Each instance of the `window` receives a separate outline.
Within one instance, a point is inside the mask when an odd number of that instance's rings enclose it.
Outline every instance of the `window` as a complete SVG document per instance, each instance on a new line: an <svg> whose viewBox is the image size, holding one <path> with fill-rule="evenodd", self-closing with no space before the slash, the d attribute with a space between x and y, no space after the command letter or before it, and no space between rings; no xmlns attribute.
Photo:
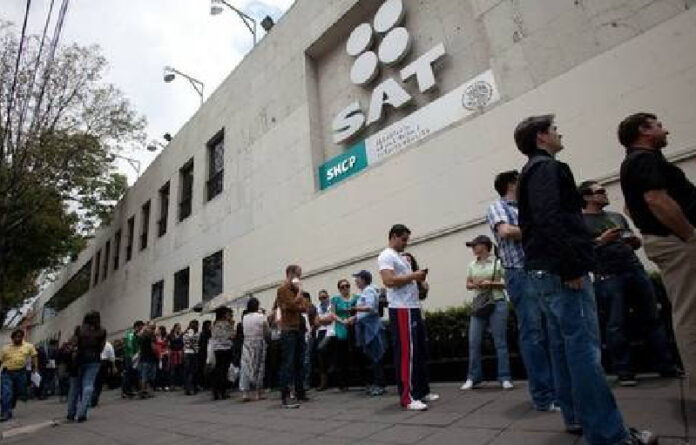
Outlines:
<svg viewBox="0 0 696 445"><path fill-rule="evenodd" d="M210 200L222 192L223 188L224 160L224 133L222 131L217 135L207 144L208 160L207 200Z"/></svg>
<svg viewBox="0 0 696 445"><path fill-rule="evenodd" d="M107 241L105 246L104 253L104 257L102 273L102 281L107 278L108 274L110 255L110 245L111 247L110 241Z"/></svg>
<svg viewBox="0 0 696 445"><path fill-rule="evenodd" d="M193 172L194 166L193 159L190 159L180 170L180 190L179 213L179 221L182 221L191 215L193 188Z"/></svg>
<svg viewBox="0 0 696 445"><path fill-rule="evenodd" d="M175 273L174 278L174 298L173 311L176 312L189 308L189 268L186 268Z"/></svg>
<svg viewBox="0 0 696 445"><path fill-rule="evenodd" d="M99 282L100 266L101 255L101 251L96 252L95 260L94 273L93 286L94 286Z"/></svg>
<svg viewBox="0 0 696 445"><path fill-rule="evenodd" d="M203 272L202 295L203 301L207 301L222 293L223 281L223 251L219 251L203 259Z"/></svg>
<svg viewBox="0 0 696 445"><path fill-rule="evenodd" d="M79 298L89 290L92 264L92 260L90 260L72 277L68 280L66 284L51 297L44 306L44 316L48 313L53 314L62 310L69 306L72 302ZM46 308L50 308L48 312Z"/></svg>
<svg viewBox="0 0 696 445"><path fill-rule="evenodd" d="M118 270L120 263L121 235L122 237L121 230L118 230L115 235L114 244L114 261L113 266L114 270Z"/></svg>
<svg viewBox="0 0 696 445"><path fill-rule="evenodd" d="M154 319L162 316L163 300L163 291L164 281L162 280L152 285L151 294L151 309L150 318Z"/></svg>
<svg viewBox="0 0 696 445"><path fill-rule="evenodd" d="M168 210L169 204L170 188L170 184L168 181L159 191L160 213L160 217L157 223L158 225L158 236L161 237L166 233L167 229Z"/></svg>
<svg viewBox="0 0 696 445"><path fill-rule="evenodd" d="M141 207L141 216L142 214L141 222L140 249L143 250L147 248L149 227L150 217L150 211L151 203L149 200Z"/></svg>
<svg viewBox="0 0 696 445"><path fill-rule="evenodd" d="M126 249L126 261L130 261L132 257L133 246L134 236L134 228L135 216L128 219L127 226L128 235Z"/></svg>

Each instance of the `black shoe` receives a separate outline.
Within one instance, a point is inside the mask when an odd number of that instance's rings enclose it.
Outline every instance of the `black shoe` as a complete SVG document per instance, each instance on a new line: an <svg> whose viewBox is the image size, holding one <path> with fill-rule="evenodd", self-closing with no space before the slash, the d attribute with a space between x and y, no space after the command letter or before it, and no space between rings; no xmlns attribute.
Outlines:
<svg viewBox="0 0 696 445"><path fill-rule="evenodd" d="M629 445L656 445L658 442L658 437L650 431L640 431L633 428L629 428L629 434L622 444Z"/></svg>
<svg viewBox="0 0 696 445"><path fill-rule="evenodd" d="M300 404L295 400L293 400L290 396L290 391L288 390L284 390L281 392L282 406L282 407L288 409L292 409L299 408Z"/></svg>
<svg viewBox="0 0 696 445"><path fill-rule="evenodd" d="M310 400L310 397L309 399L304 391L297 393L297 398L296 396L297 401L306 402Z"/></svg>
<svg viewBox="0 0 696 445"><path fill-rule="evenodd" d="M638 385L638 382L634 375L623 375L618 377L618 381L620 386L625 387L634 387Z"/></svg>
<svg viewBox="0 0 696 445"><path fill-rule="evenodd" d="M77 423L82 423L86 421L88 419L85 417L80 417L77 419Z"/></svg>
<svg viewBox="0 0 696 445"><path fill-rule="evenodd" d="M675 367L675 368L672 369L667 371L660 372L660 376L663 378L682 379L686 376L684 370Z"/></svg>
<svg viewBox="0 0 696 445"><path fill-rule="evenodd" d="M579 424L569 424L571 425L566 425L566 429L565 429L567 433L578 436L582 436L583 434L583 429L581 425Z"/></svg>
<svg viewBox="0 0 696 445"><path fill-rule="evenodd" d="M8 414L0 416L0 422L4 422L9 420L13 417L12 416L11 414Z"/></svg>
<svg viewBox="0 0 696 445"><path fill-rule="evenodd" d="M70 416L68 416L67 415L66 420L68 423L72 423L75 422L75 418Z"/></svg>

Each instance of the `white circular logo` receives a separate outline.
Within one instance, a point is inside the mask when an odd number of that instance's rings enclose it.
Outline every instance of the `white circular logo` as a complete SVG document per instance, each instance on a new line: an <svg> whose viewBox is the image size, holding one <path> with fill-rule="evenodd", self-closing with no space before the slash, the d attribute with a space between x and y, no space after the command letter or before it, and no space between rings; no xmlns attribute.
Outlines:
<svg viewBox="0 0 696 445"><path fill-rule="evenodd" d="M355 85L365 86L374 80L379 73L379 63L393 65L402 61L411 49L412 39L407 29L399 26L404 19L405 11L402 0L387 0L380 7L376 13L372 25L368 23L363 23L357 26L351 33L346 44L346 52L351 56L356 58L350 72L350 79ZM379 34L384 34L376 52L370 51L375 39L375 31Z"/></svg>
<svg viewBox="0 0 696 445"><path fill-rule="evenodd" d="M463 107L469 110L477 110L486 106L491 100L493 92L493 88L491 84L485 81L476 81L467 87L464 92L462 99Z"/></svg>

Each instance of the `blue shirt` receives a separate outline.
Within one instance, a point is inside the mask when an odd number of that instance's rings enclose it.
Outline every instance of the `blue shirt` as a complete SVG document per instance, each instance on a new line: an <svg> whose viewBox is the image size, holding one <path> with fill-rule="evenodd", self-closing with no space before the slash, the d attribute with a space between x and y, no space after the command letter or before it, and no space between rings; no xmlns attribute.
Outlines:
<svg viewBox="0 0 696 445"><path fill-rule="evenodd" d="M524 253L522 241L508 238L502 238L496 229L498 225L502 223L519 226L518 207L515 201L500 198L492 203L489 207L487 215L487 220L499 248L499 256L504 267L507 268L524 268Z"/></svg>
<svg viewBox="0 0 696 445"><path fill-rule="evenodd" d="M372 308L371 312L357 312L357 319L360 320L368 316L373 315L377 315L379 311L379 293L373 285L370 285L364 288L358 298L356 306L362 307L367 306Z"/></svg>

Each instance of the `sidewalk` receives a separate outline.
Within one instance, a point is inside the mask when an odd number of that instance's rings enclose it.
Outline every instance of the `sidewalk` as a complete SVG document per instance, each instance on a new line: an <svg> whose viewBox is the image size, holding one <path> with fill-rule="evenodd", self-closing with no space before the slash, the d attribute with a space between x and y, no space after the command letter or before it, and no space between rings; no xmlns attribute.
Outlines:
<svg viewBox="0 0 696 445"><path fill-rule="evenodd" d="M122 400L118 390L105 392L100 406L89 413L90 420L82 424L62 424L66 407L55 399L41 402L19 403L13 421L2 424L0 430L6 432L56 419L60 425L2 440L9 444L55 445L90 444L103 445L133 443L152 445L237 444L271 445L352 444L409 443L445 445L456 444L524 445L528 444L573 445L583 443L580 438L564 433L560 413L541 413L534 411L528 400L526 382L517 382L515 391L503 391L493 381L484 388L467 392L460 391L455 383L433 384L433 390L441 394L441 401L432 403L429 411L421 413L404 411L397 406L397 399L393 387L385 397L369 398L357 389L344 394L331 390L322 393L310 392L311 401L296 410L280 409L277 393L269 395L269 401L241 403L237 393L231 400L212 402L208 393L188 397L180 393L158 393L156 398L145 400ZM615 388L615 393L628 425L652 430L659 434L663 445L685 444L685 429L680 406L680 381L655 379L641 379L640 386L633 388ZM691 444L696 445L696 408L690 407Z"/></svg>

